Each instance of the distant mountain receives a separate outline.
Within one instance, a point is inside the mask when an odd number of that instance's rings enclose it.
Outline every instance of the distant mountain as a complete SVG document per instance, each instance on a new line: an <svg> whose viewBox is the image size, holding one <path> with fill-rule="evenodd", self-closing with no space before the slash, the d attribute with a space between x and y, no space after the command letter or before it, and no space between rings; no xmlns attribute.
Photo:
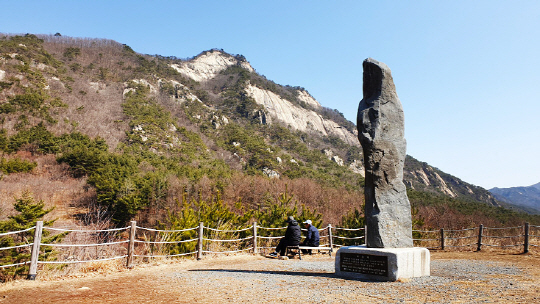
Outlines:
<svg viewBox="0 0 540 304"><path fill-rule="evenodd" d="M526 187L499 188L494 188L489 190L495 197L497 199L504 202L522 207L526 210L532 213L540 213L540 183L539 183Z"/></svg>

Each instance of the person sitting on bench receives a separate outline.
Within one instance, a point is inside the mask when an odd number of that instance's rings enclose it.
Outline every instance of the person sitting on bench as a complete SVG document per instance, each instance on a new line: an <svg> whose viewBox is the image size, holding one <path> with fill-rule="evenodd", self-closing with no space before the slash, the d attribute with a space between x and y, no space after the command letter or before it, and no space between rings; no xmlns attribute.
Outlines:
<svg viewBox="0 0 540 304"><path fill-rule="evenodd" d="M320 238L318 229L312 225L312 221L311 220L307 220L302 223L305 224L305 228L307 229L307 233L306 237L302 243L301 246L315 247L319 247ZM311 250L309 249L302 249L303 254L311 254Z"/></svg>
<svg viewBox="0 0 540 304"><path fill-rule="evenodd" d="M300 227L296 221L293 216L289 216L287 220L288 225L287 229L283 238L281 238L274 252L268 254L273 257L276 257L279 251L280 256L284 256L288 246L297 246L300 244L301 236L301 231Z"/></svg>

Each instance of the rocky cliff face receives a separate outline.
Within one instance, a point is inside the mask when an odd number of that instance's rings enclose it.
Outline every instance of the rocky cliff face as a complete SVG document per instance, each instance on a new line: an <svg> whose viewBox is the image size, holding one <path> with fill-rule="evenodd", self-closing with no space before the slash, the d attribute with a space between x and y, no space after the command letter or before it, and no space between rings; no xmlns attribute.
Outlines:
<svg viewBox="0 0 540 304"><path fill-rule="evenodd" d="M256 103L263 106L267 115L266 123L272 123L272 121L277 120L297 130L305 132L315 131L324 136L332 135L342 139L345 143L355 146L359 146L356 132L352 133L335 122L324 118L315 111L301 107L271 91L257 87L257 85L247 84L245 90L248 96L254 99ZM170 66L183 75L199 82L209 81L231 66L239 66L250 72L256 72L243 57L233 56L217 50L213 50L204 53L189 61L179 64L173 64ZM308 92L299 89L295 91L297 99L314 109L321 109L320 103L311 96Z"/></svg>
<svg viewBox="0 0 540 304"><path fill-rule="evenodd" d="M311 131L320 132L321 135L326 136L332 135L340 138L347 144L356 146L360 145L355 135L336 123L332 121L325 119L317 112L296 106L289 101L270 91L262 89L252 85L249 85L246 90L247 94L255 100L259 104L263 106L269 115L269 116L282 122L297 130L307 132ZM305 92L303 92L304 100L310 100L312 104L316 104L320 107L319 103Z"/></svg>

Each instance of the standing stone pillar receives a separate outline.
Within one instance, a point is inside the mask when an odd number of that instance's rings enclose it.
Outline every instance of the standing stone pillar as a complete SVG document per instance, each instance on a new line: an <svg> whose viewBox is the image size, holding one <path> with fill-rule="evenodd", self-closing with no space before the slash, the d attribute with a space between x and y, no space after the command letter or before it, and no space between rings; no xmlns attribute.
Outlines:
<svg viewBox="0 0 540 304"><path fill-rule="evenodd" d="M367 226L366 246L342 246L336 253L335 269L337 275L361 279L395 281L399 279L426 276L430 276L430 254L426 248L413 247L411 209L403 179L403 170L406 153L406 142L404 138L404 113L395 89L390 69L384 64L370 58L363 61L363 98L360 103L357 119L358 137L363 148L365 167L365 214Z"/></svg>
<svg viewBox="0 0 540 304"><path fill-rule="evenodd" d="M404 137L404 115L401 103L397 95L390 69L384 64L370 58L363 61L363 98L360 103L357 118L358 137L363 148L365 171L365 211L368 233L366 239L367 248L398 248L413 247L411 209L403 179L403 170L406 153L406 141Z"/></svg>

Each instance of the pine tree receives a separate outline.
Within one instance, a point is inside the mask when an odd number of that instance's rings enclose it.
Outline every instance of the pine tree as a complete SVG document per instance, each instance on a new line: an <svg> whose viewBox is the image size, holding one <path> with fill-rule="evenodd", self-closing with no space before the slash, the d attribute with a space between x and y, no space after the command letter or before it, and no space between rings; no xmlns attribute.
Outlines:
<svg viewBox="0 0 540 304"><path fill-rule="evenodd" d="M25 230L32 227L47 214L55 208L46 209L43 200L36 202L29 191L24 191L20 198L15 198L14 209L19 213L8 217L8 220L0 221L0 233ZM21 247L0 251L0 264L4 265L21 263L29 260L31 253L31 247ZM0 248L9 247L33 243L34 230L30 230L25 232L0 237ZM28 265L19 265L0 269L0 280L5 281L10 279L14 279L28 271ZM43 252L40 256L41 260L50 258L53 252L51 247L42 247ZM42 239L42 242L47 243L59 240L64 235L62 234ZM51 225L55 220L44 221L44 226ZM47 231L43 231L43 237L47 236Z"/></svg>

